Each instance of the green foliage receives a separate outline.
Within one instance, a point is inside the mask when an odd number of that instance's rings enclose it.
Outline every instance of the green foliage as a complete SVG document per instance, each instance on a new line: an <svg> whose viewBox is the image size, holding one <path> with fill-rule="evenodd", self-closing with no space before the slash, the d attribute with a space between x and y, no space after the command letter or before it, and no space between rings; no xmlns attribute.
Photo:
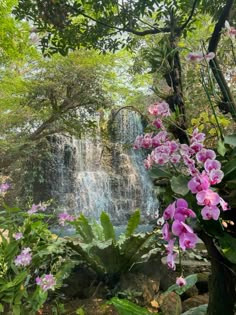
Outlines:
<svg viewBox="0 0 236 315"><path fill-rule="evenodd" d="M71 259L72 253L71 249L66 247L66 241L57 237L50 232L47 225L44 221L52 217L43 213L30 214L17 208L11 208L5 205L5 209L1 210L0 215L0 297L2 312L11 311L13 315L27 314L32 315L46 302L48 296L48 292L44 292L35 282L36 277L51 273L56 278L57 288L60 287L63 281L69 274L72 268L75 266L76 262ZM31 248L32 260L28 266L17 266L14 261L24 248ZM14 234L20 232L24 235L20 240L15 240Z"/></svg>
<svg viewBox="0 0 236 315"><path fill-rule="evenodd" d="M136 211L129 220L125 233L120 235L118 239L115 238L114 228L111 223L108 215L103 212L100 217L101 225L90 223L82 214L78 219L71 223L76 229L77 234L70 238L68 238L68 244L78 255L78 260L86 262L89 265L102 277L108 278L108 281L116 281L122 273L128 271L137 263L144 262L148 260L159 252L158 247L158 233L154 231L150 233L138 234L133 234L138 225L140 217L139 211Z"/></svg>
<svg viewBox="0 0 236 315"><path fill-rule="evenodd" d="M232 134L234 135L228 135L224 136L224 143L231 145L235 147L236 147L236 134Z"/></svg>
<svg viewBox="0 0 236 315"><path fill-rule="evenodd" d="M187 186L189 179L188 180L187 176L182 175L178 175L178 176L175 177L175 176L172 177L170 182L171 184L171 188L173 191L173 192L178 194L184 196L189 192L188 186Z"/></svg>
<svg viewBox="0 0 236 315"><path fill-rule="evenodd" d="M222 255L228 259L232 264L236 265L236 246L235 237L234 237L227 233L224 233L223 236L219 237L217 237L217 240L219 244L218 248Z"/></svg>
<svg viewBox="0 0 236 315"><path fill-rule="evenodd" d="M79 315L85 315L85 313L82 307L80 307L80 308L76 310L76 314Z"/></svg>
<svg viewBox="0 0 236 315"><path fill-rule="evenodd" d="M82 237L83 242L88 243L89 243L93 240L94 236L91 226L88 221L86 217L82 214L81 214L78 219L74 222L74 224L76 228L77 233Z"/></svg>
<svg viewBox="0 0 236 315"><path fill-rule="evenodd" d="M107 303L114 305L120 315L144 315L159 314L157 313L149 312L148 310L133 303L125 299L121 299L114 297Z"/></svg>
<svg viewBox="0 0 236 315"><path fill-rule="evenodd" d="M14 16L12 16L11 12L13 8L19 2L16 0L1 0L0 5L0 49L1 65L8 64L9 67L14 59L16 67L20 61L24 61L29 60L32 56L36 54L36 50L32 45L29 40L29 27L27 23L15 20Z"/></svg>
<svg viewBox="0 0 236 315"><path fill-rule="evenodd" d="M45 54L53 53L57 51L64 55L71 49L83 46L99 48L103 51L107 49L114 51L123 47L132 47L134 42L132 34L144 36L150 34L166 33L170 32L171 23L170 20L173 14L175 17L175 21L180 29L188 24L188 19L194 3L194 1L174 1L166 0L163 2L159 2L152 0L145 0L131 1L122 3L117 0L91 1L70 1L64 2L38 1L20 0L13 13L21 19L28 18L34 22L36 26L42 33L41 45ZM113 34L126 33L125 38ZM49 32L45 35L45 31Z"/></svg>
<svg viewBox="0 0 236 315"><path fill-rule="evenodd" d="M114 242L115 240L115 234L113 226L108 215L104 212L102 212L100 218L101 224L103 228L104 238L105 236L105 241L112 239Z"/></svg>
<svg viewBox="0 0 236 315"><path fill-rule="evenodd" d="M134 232L135 230L138 226L140 222L140 211L138 210L136 210L130 218L127 225L125 236L127 237L131 236Z"/></svg>

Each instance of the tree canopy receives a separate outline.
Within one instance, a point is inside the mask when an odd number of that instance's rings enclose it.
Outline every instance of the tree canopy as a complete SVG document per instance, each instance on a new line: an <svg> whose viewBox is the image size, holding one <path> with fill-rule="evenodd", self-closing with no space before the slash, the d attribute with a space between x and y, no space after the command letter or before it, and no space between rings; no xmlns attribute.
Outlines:
<svg viewBox="0 0 236 315"><path fill-rule="evenodd" d="M141 36L152 35L163 33L173 33L180 34L190 27L197 13L202 12L212 12L216 20L224 3L218 0L211 1L205 0L181 0L171 1L143 0L131 1L105 0L95 1L85 0L63 1L39 0L35 1L25 0L19 0L19 4L14 11L17 17L21 19L25 18L32 21L36 27L36 31L41 33L42 37L41 44L45 53L58 51L63 54L67 53L69 49L79 48L82 46L98 48L102 50L110 49L114 51L123 46L131 47L133 43L133 35Z"/></svg>

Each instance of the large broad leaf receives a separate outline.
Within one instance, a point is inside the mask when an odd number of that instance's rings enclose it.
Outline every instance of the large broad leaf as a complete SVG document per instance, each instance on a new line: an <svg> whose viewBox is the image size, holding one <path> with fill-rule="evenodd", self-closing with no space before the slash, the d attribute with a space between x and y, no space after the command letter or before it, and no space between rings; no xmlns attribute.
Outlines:
<svg viewBox="0 0 236 315"><path fill-rule="evenodd" d="M231 263L236 264L236 238L227 233L223 233L225 234L221 237L219 237L217 238L219 242L219 246L218 248L222 255L226 257Z"/></svg>
<svg viewBox="0 0 236 315"><path fill-rule="evenodd" d="M134 232L135 230L138 226L140 222L140 210L136 210L132 215L129 220L127 226L125 236L126 234L126 238L127 237L131 236Z"/></svg>
<svg viewBox="0 0 236 315"><path fill-rule="evenodd" d="M233 175L231 174L236 171L236 159L233 159L231 160L225 164L222 168L222 170L224 173L225 178L231 176L229 175Z"/></svg>
<svg viewBox="0 0 236 315"><path fill-rule="evenodd" d="M167 170L166 168L162 167L154 167L149 170L149 175L153 178L170 178L171 176L171 175Z"/></svg>
<svg viewBox="0 0 236 315"><path fill-rule="evenodd" d="M227 144L231 145L236 146L236 134L232 134L232 135L225 136L224 138L224 142Z"/></svg>
<svg viewBox="0 0 236 315"><path fill-rule="evenodd" d="M159 313L151 313L146 309L135 304L125 299L120 299L116 297L114 297L107 303L114 305L114 306L117 310L119 314L120 315L154 315Z"/></svg>
<svg viewBox="0 0 236 315"><path fill-rule="evenodd" d="M197 274L194 274L190 275L185 278L186 282L186 285L181 287L179 285L175 284L169 287L166 292L170 292L174 291L178 294L180 295L182 294L189 289L194 286L198 279L197 276Z"/></svg>
<svg viewBox="0 0 236 315"><path fill-rule="evenodd" d="M222 156L224 156L227 151L227 147L226 149L225 144L223 141L219 140L217 144L217 152Z"/></svg>
<svg viewBox="0 0 236 315"><path fill-rule="evenodd" d="M171 181L171 188L173 191L174 192L180 195L185 196L188 192L189 190L187 185L189 180L186 176L182 175L180 175L176 177L172 177Z"/></svg>
<svg viewBox="0 0 236 315"><path fill-rule="evenodd" d="M97 264L104 268L105 272L109 274L115 274L120 272L121 271L121 267L123 264L123 258L120 252L118 245L115 245L114 243L111 239L107 241L102 243L100 243L95 245L90 249L89 254L90 255L96 260Z"/></svg>
<svg viewBox="0 0 236 315"><path fill-rule="evenodd" d="M82 262L88 264L95 271L103 275L106 271L104 265L102 265L100 259L99 259L91 252L90 251L93 246L93 244L86 244L82 243L77 240L75 240L68 238L68 246L78 255L74 257L78 260L75 262L79 263ZM110 240L106 242L101 242L101 245L106 246L110 246L112 241L113 240Z"/></svg>
<svg viewBox="0 0 236 315"><path fill-rule="evenodd" d="M79 235L83 238L84 242L88 243L92 241L94 239L94 235L90 224L86 217L82 214L81 214L79 218L75 221L72 223L74 224Z"/></svg>
<svg viewBox="0 0 236 315"><path fill-rule="evenodd" d="M147 262L147 259L143 258L142 257L147 254L153 249L156 248L157 237L155 232L152 232L148 233L135 235L131 235L128 239L127 237L124 242L120 245L120 251L123 257L122 266L123 271L125 271L130 270L133 265L138 262L146 260Z"/></svg>
<svg viewBox="0 0 236 315"><path fill-rule="evenodd" d="M101 225L102 225L105 238L105 240L107 240L111 239L115 241L115 234L113 226L107 213L103 212L102 211L100 218Z"/></svg>
<svg viewBox="0 0 236 315"><path fill-rule="evenodd" d="M217 236L221 237L223 234L224 230L220 221L218 220L202 220L202 217L201 219L201 225L204 229L206 233L206 234L211 235Z"/></svg>

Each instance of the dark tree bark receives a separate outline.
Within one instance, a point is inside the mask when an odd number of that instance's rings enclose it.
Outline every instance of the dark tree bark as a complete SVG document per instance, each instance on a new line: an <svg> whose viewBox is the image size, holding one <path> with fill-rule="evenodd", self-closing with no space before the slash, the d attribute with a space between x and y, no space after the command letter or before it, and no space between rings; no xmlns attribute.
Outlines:
<svg viewBox="0 0 236 315"><path fill-rule="evenodd" d="M234 306L236 302L236 292L235 290L236 280L234 271L232 269L232 264L223 257L219 252L215 246L213 239L205 233L201 231L200 237L204 242L210 258L211 266L211 274L209 278L209 302L208 306L207 315L234 315Z"/></svg>
<svg viewBox="0 0 236 315"><path fill-rule="evenodd" d="M220 89L222 96L222 102L219 103L219 109L224 113L231 113L233 119L236 121L236 106L235 101L233 97L226 81L223 73L218 62L217 57L209 62L211 69ZM218 45L221 35L223 29L225 25L225 21L229 18L234 2L234 0L228 0L225 5L220 16L218 21L215 26L214 30L209 42L208 48L208 52L212 52L216 53Z"/></svg>
<svg viewBox="0 0 236 315"><path fill-rule="evenodd" d="M168 102L172 111L178 111L179 115L177 119L177 126L172 128L172 133L179 139L181 143L187 143L189 142L187 134L185 130L187 129L186 114L184 101L183 97L182 74L181 63L177 44L180 38L183 29L179 28L176 24L176 18L173 11L170 14L170 28L171 30L169 38L170 49L172 53L168 56L168 61L171 71L167 73L166 78L167 84L171 87L173 91L173 95L167 99L167 103Z"/></svg>

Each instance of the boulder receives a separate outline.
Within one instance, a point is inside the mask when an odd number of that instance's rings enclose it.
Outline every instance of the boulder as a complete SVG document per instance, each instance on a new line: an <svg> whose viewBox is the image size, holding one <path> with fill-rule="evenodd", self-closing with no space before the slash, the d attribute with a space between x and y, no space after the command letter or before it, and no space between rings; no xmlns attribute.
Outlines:
<svg viewBox="0 0 236 315"><path fill-rule="evenodd" d="M189 298L182 303L183 311L186 311L194 307L196 307L205 304L209 303L208 302L209 298L210 297L206 294L202 295L199 295Z"/></svg>
<svg viewBox="0 0 236 315"><path fill-rule="evenodd" d="M163 293L158 299L158 302L160 306L161 313L164 315L180 315L182 311L182 308L180 296L174 292Z"/></svg>
<svg viewBox="0 0 236 315"><path fill-rule="evenodd" d="M185 312L180 315L206 315L207 313L207 306L209 305L205 304L203 305L201 305L197 307L192 308Z"/></svg>

